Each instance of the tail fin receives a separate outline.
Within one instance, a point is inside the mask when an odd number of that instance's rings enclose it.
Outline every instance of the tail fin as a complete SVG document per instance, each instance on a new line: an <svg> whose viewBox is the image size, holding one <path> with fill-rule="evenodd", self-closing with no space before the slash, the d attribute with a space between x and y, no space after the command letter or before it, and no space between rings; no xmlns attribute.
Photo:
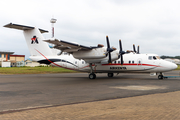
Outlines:
<svg viewBox="0 0 180 120"><path fill-rule="evenodd" d="M26 40L26 42L28 46L31 56L41 56L41 54L45 55L46 56L52 56L53 54L50 48L47 43L43 41L44 39L44 38L41 33L48 32L48 31L36 28L36 27L25 26L23 25L13 24L11 23L4 26L5 27L12 28L20 30L23 30L24 35Z"/></svg>

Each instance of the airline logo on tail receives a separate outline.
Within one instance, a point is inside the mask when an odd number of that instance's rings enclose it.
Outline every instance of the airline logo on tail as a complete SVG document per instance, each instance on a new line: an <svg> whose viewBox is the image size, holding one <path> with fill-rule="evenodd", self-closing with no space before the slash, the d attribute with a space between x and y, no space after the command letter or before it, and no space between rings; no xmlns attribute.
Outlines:
<svg viewBox="0 0 180 120"><path fill-rule="evenodd" d="M32 44L33 44L37 43L38 45L38 40L36 36L32 36L34 37L30 39L32 40L31 43Z"/></svg>

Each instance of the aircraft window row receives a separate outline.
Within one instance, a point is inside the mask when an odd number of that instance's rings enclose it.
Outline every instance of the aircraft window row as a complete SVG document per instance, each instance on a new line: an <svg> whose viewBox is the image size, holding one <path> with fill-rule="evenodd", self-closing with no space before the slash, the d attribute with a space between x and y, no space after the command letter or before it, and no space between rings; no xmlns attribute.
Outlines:
<svg viewBox="0 0 180 120"><path fill-rule="evenodd" d="M82 61L82 64L86 64L86 62L84 61ZM76 64L79 62L75 61L75 65Z"/></svg>
<svg viewBox="0 0 180 120"><path fill-rule="evenodd" d="M158 56L149 56L148 59L151 60L156 60L161 58Z"/></svg>
<svg viewBox="0 0 180 120"><path fill-rule="evenodd" d="M120 61L113 61L112 63L117 64L115 63L120 63Z"/></svg>
<svg viewBox="0 0 180 120"><path fill-rule="evenodd" d="M130 59L129 64L133 63L132 64L136 63L135 62L134 60L131 61ZM122 62L118 61L113 61L114 64L118 63L119 64ZM124 63L124 62L123 61L123 63ZM140 61L140 63L141 63L141 62Z"/></svg>
<svg viewBox="0 0 180 120"><path fill-rule="evenodd" d="M129 64L131 64L131 61L129 61ZM134 61L132 61L132 64L134 64Z"/></svg>

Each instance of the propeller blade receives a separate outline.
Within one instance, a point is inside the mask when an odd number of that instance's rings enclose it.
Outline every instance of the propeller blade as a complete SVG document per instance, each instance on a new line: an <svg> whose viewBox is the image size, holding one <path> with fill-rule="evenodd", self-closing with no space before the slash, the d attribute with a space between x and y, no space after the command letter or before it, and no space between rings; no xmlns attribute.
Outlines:
<svg viewBox="0 0 180 120"><path fill-rule="evenodd" d="M141 54L139 52L139 45L137 49L137 54Z"/></svg>
<svg viewBox="0 0 180 120"><path fill-rule="evenodd" d="M107 46L107 48L110 48L109 40L108 36L106 36Z"/></svg>
<svg viewBox="0 0 180 120"><path fill-rule="evenodd" d="M133 50L136 54L136 49L134 43L133 46Z"/></svg>
<svg viewBox="0 0 180 120"><path fill-rule="evenodd" d="M106 36L107 48L107 50L109 57L108 63L112 63L111 56L111 52L115 50L111 48L110 49L110 45L108 36Z"/></svg>
<svg viewBox="0 0 180 120"><path fill-rule="evenodd" d="M121 65L123 65L123 55L121 53Z"/></svg>
<svg viewBox="0 0 180 120"><path fill-rule="evenodd" d="M109 53L109 58L108 63L112 63L111 58L111 53Z"/></svg>
<svg viewBox="0 0 180 120"><path fill-rule="evenodd" d="M121 57L121 65L123 65L123 54L125 54L125 53L122 49L122 44L120 39L119 41L119 45L120 49L119 53L119 57Z"/></svg>
<svg viewBox="0 0 180 120"><path fill-rule="evenodd" d="M120 53L122 50L121 38L119 41Z"/></svg>

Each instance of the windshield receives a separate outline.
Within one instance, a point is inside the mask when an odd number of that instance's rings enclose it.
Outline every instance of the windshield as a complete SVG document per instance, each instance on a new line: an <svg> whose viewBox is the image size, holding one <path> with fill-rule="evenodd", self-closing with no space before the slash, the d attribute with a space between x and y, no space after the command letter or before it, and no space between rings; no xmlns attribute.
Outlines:
<svg viewBox="0 0 180 120"><path fill-rule="evenodd" d="M153 60L162 59L158 56L148 56L149 61L150 60Z"/></svg>

